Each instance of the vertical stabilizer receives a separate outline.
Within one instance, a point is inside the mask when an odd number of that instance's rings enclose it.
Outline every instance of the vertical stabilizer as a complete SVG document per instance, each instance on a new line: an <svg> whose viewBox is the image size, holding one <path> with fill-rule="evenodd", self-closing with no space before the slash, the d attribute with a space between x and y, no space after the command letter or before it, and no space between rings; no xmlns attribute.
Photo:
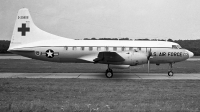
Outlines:
<svg viewBox="0 0 200 112"><path fill-rule="evenodd" d="M39 41L46 40L55 39L64 38L46 32L40 29L34 24L28 9L27 8L23 8L18 11L18 13L15 24L11 41L9 49L15 48L17 46L24 44L26 44Z"/></svg>

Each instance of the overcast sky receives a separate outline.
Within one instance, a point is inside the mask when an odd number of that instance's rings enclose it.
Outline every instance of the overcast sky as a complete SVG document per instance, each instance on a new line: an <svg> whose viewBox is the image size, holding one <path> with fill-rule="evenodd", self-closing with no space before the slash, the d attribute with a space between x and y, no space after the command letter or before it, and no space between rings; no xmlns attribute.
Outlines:
<svg viewBox="0 0 200 112"><path fill-rule="evenodd" d="M39 28L51 33L68 38L80 39L93 37L98 38L109 38L128 37L133 39L144 38L148 38L150 39L155 38L162 39L166 39L170 38L174 40L183 39L200 39L200 0L0 0L0 40L10 40L11 38L14 25L18 10L23 7L28 8L30 12L34 22Z"/></svg>

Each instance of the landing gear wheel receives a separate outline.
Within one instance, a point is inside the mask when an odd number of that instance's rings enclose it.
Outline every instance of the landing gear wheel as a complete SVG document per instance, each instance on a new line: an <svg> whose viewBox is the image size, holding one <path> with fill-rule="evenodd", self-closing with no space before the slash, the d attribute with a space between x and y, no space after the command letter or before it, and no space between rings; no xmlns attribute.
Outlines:
<svg viewBox="0 0 200 112"><path fill-rule="evenodd" d="M113 73L112 69L107 69L105 74L107 78L112 78L113 77Z"/></svg>
<svg viewBox="0 0 200 112"><path fill-rule="evenodd" d="M168 76L173 76L174 74L172 70L173 66L171 65L174 63L169 63L169 66L170 70L168 72Z"/></svg>
<svg viewBox="0 0 200 112"><path fill-rule="evenodd" d="M172 71L168 71L168 76L173 76L174 73Z"/></svg>

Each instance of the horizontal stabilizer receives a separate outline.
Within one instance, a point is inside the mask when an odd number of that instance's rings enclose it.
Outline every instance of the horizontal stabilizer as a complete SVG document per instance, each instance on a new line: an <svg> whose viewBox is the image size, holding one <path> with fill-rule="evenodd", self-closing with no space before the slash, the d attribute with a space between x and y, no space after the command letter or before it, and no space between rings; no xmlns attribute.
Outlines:
<svg viewBox="0 0 200 112"><path fill-rule="evenodd" d="M12 50L7 50L10 52L36 52L33 50L28 50L18 49L14 49Z"/></svg>

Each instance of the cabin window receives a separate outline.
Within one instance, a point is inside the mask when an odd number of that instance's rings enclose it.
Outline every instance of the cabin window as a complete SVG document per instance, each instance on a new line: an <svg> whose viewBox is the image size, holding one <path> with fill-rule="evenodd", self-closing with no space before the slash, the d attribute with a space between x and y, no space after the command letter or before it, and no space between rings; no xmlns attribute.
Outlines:
<svg viewBox="0 0 200 112"><path fill-rule="evenodd" d="M92 51L93 49L93 47L89 47L89 51Z"/></svg>
<svg viewBox="0 0 200 112"><path fill-rule="evenodd" d="M125 49L125 47L122 47L122 51L126 50Z"/></svg>
<svg viewBox="0 0 200 112"><path fill-rule="evenodd" d="M110 49L108 47L104 47L106 48L106 52L107 51Z"/></svg>
<svg viewBox="0 0 200 112"><path fill-rule="evenodd" d="M123 50L127 51L130 49L125 47L125 49Z"/></svg>
<svg viewBox="0 0 200 112"><path fill-rule="evenodd" d="M97 51L100 51L101 49L101 47L97 47Z"/></svg>
<svg viewBox="0 0 200 112"><path fill-rule="evenodd" d="M138 50L136 49L134 49L134 52L138 52Z"/></svg>
<svg viewBox="0 0 200 112"><path fill-rule="evenodd" d="M101 51L104 51L105 49L105 47L101 47Z"/></svg>
<svg viewBox="0 0 200 112"><path fill-rule="evenodd" d="M113 51L117 51L117 47L113 47Z"/></svg>
<svg viewBox="0 0 200 112"><path fill-rule="evenodd" d="M76 47L73 47L72 50L76 50Z"/></svg>
<svg viewBox="0 0 200 112"><path fill-rule="evenodd" d="M129 47L129 50L132 51L133 49L133 47Z"/></svg>
<svg viewBox="0 0 200 112"><path fill-rule="evenodd" d="M121 47L117 47L117 51L121 51Z"/></svg>
<svg viewBox="0 0 200 112"><path fill-rule="evenodd" d="M138 47L137 50L140 51L141 51L141 47Z"/></svg>
<svg viewBox="0 0 200 112"><path fill-rule="evenodd" d="M84 47L81 47L82 52L84 49Z"/></svg>

